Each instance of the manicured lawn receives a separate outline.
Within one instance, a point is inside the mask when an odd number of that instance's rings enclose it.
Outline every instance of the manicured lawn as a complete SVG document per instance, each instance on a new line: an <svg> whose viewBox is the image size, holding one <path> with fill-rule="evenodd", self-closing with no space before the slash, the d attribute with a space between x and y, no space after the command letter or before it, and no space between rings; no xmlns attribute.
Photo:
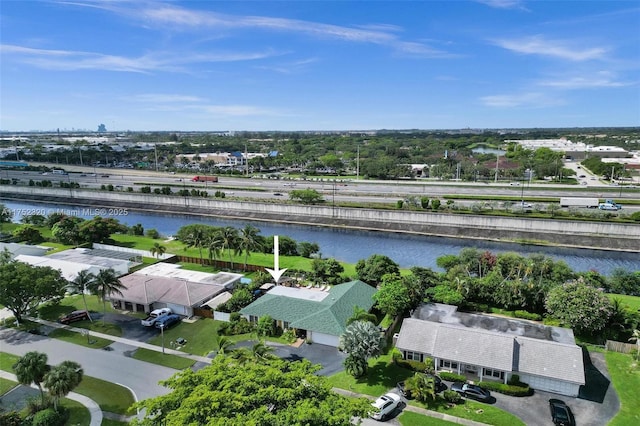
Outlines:
<svg viewBox="0 0 640 426"><path fill-rule="evenodd" d="M81 295L66 296L59 304L46 304L39 308L39 314L42 319L53 321L57 321L62 316L75 310L84 310L85 308ZM90 312L97 312L102 313L104 309L103 304L98 298L97 296L87 295L86 298L88 308ZM106 312L109 313L117 312L108 301L106 304ZM73 323L75 325L80 323Z"/></svg>
<svg viewBox="0 0 640 426"><path fill-rule="evenodd" d="M408 411L404 411L398 418L398 419L403 426L439 426L452 425L457 424L440 419L431 417Z"/></svg>
<svg viewBox="0 0 640 426"><path fill-rule="evenodd" d="M74 392L84 395L92 399L99 404L102 410L119 414L128 415L132 414L128 410L135 401L135 400L130 390L122 386L96 378L88 376L84 376L82 381L79 386L74 389Z"/></svg>
<svg viewBox="0 0 640 426"><path fill-rule="evenodd" d="M390 353L369 361L369 369L365 378L355 379L344 371L328 377L329 381L333 387L349 390L359 393L378 397L397 385L397 382L404 380L412 376L413 372L389 362L392 358ZM444 401L440 399L428 407L412 400L409 404L459 417L494 425L515 426L525 425L518 418L509 413L492 406L472 401L468 401L450 408Z"/></svg>
<svg viewBox="0 0 640 426"><path fill-rule="evenodd" d="M20 357L9 353L4 352L0 352L0 370L1 370L13 373L13 365L18 361Z"/></svg>
<svg viewBox="0 0 640 426"><path fill-rule="evenodd" d="M94 336L93 335L85 336L80 333L74 332L68 330L62 329L57 329L49 333L49 337L59 339L71 343L81 345L87 347L96 349L100 349L110 345L113 341Z"/></svg>
<svg viewBox="0 0 640 426"><path fill-rule="evenodd" d="M4 395L5 394L10 390L17 386L17 382L16 382L3 378L0 377L0 396Z"/></svg>
<svg viewBox="0 0 640 426"><path fill-rule="evenodd" d="M217 331L221 322L207 318L200 319L193 323L182 322L172 327L164 332L165 347L170 349L170 342L180 338L186 339L187 343L180 350L189 353L202 356L206 355L217 348ZM147 342L161 347L162 338L159 333L157 336Z"/></svg>
<svg viewBox="0 0 640 426"><path fill-rule="evenodd" d="M65 398L61 400L61 404L66 407L69 411L70 416L65 425L80 425L82 426L89 425L91 418L89 410L84 406L78 402Z"/></svg>
<svg viewBox="0 0 640 426"><path fill-rule="evenodd" d="M640 399L640 367L638 362L633 360L631 355L608 351L605 355L608 370L611 376L613 385L619 397L621 405L619 412L609 424L612 426L630 426L640 424L640 413L638 410Z"/></svg>
<svg viewBox="0 0 640 426"><path fill-rule="evenodd" d="M640 297L636 296L623 295L619 294L606 294L611 300L615 299L619 299L622 305L627 307L630 310L636 312L640 309Z"/></svg>
<svg viewBox="0 0 640 426"><path fill-rule="evenodd" d="M193 360L176 355L166 354L159 352L142 348L138 348L132 356L135 359L152 363L163 366L180 370L188 368L194 364Z"/></svg>

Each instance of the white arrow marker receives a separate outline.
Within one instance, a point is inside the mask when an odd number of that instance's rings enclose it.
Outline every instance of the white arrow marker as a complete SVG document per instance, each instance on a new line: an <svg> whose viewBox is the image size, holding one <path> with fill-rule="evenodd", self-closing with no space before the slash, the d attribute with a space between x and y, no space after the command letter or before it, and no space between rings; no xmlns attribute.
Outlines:
<svg viewBox="0 0 640 426"><path fill-rule="evenodd" d="M274 269L265 268L270 273L274 280L275 284L279 284L278 283L282 275L286 270L287 268L283 269L279 269L279 240L277 235L274 236Z"/></svg>

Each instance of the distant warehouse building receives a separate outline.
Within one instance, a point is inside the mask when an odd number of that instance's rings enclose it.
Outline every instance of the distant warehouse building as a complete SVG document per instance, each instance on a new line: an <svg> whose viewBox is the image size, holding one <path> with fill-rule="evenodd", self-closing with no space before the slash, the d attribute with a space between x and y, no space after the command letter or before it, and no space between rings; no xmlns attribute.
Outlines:
<svg viewBox="0 0 640 426"><path fill-rule="evenodd" d="M547 148L553 151L560 152L564 152L567 159L581 160L587 158L593 157L608 158L626 158L630 156L629 152L621 147L613 146L598 146L590 145L580 142L572 142L566 139L541 139L537 140L505 140L504 143L516 143L527 149L534 150L541 148Z"/></svg>

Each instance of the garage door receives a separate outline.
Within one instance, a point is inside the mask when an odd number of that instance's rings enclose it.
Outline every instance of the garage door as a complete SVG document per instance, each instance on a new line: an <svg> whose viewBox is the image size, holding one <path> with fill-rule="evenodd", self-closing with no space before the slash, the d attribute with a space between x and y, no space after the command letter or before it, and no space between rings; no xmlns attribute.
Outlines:
<svg viewBox="0 0 640 426"><path fill-rule="evenodd" d="M167 303L167 307L171 309L173 313L180 315L187 316L188 312L186 307L182 305L173 304Z"/></svg>
<svg viewBox="0 0 640 426"><path fill-rule="evenodd" d="M577 396L579 391L579 385L559 380L537 376L520 374L520 380L529 384L531 388L538 390L556 393L567 396Z"/></svg>
<svg viewBox="0 0 640 426"><path fill-rule="evenodd" d="M337 347L339 343L339 337L326 334L322 333L307 331L312 336L310 336L313 343L321 344L330 346Z"/></svg>

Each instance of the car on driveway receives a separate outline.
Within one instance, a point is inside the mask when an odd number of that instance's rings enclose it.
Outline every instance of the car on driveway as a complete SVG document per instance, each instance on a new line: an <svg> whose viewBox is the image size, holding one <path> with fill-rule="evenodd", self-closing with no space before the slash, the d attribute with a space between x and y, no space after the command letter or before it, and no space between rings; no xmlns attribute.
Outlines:
<svg viewBox="0 0 640 426"><path fill-rule="evenodd" d="M397 382L397 388L401 395L408 399L412 399L411 389L410 391L405 388L405 381ZM445 389L446 385L442 383L441 378L435 375L427 374L426 376L434 379L435 385L435 392L439 392Z"/></svg>
<svg viewBox="0 0 640 426"><path fill-rule="evenodd" d="M556 426L575 426L575 421L571 410L564 401L556 399L550 399L549 402L550 409L553 422Z"/></svg>
<svg viewBox="0 0 640 426"><path fill-rule="evenodd" d="M460 382L456 382L451 385L451 390L455 391L464 397L474 399L481 402L490 402L492 398L489 391L482 388L476 385L469 384Z"/></svg>
<svg viewBox="0 0 640 426"><path fill-rule="evenodd" d="M89 315L87 311L85 310L77 310L65 315L59 319L59 322L63 324L69 324L78 321L86 320L89 319Z"/></svg>
<svg viewBox="0 0 640 426"><path fill-rule="evenodd" d="M170 314L159 318L155 321L155 327L159 329L167 329L171 326L176 323L178 323L181 321L181 317L178 315L174 314Z"/></svg>
<svg viewBox="0 0 640 426"><path fill-rule="evenodd" d="M158 319L170 314L172 314L172 310L169 308L159 308L161 309L156 309L151 312L147 318L141 320L141 325L149 327L153 326Z"/></svg>
<svg viewBox="0 0 640 426"><path fill-rule="evenodd" d="M377 399L371 404L375 409L369 413L370 417L376 420L384 421L390 418L392 412L397 408L398 408L401 402L401 398L399 395L390 392L383 395Z"/></svg>

